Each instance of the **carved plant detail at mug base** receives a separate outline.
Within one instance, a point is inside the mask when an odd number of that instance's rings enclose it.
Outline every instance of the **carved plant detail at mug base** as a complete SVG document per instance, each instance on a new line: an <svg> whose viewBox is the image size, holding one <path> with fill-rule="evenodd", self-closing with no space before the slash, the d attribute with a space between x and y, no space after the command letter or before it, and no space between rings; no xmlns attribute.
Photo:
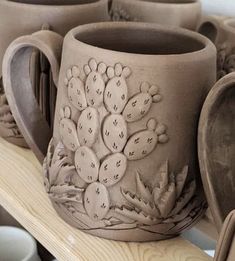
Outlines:
<svg viewBox="0 0 235 261"><path fill-rule="evenodd" d="M130 98L128 90L128 79L132 73L130 68L119 63L113 66L106 66L103 62L97 63L93 58L83 68L85 79L82 79L80 68L74 66L68 70L65 79L65 87L68 91L68 101L72 104L61 108L59 129L61 142L56 145L53 140L49 146L48 155L44 162L45 180L47 191L55 206L68 217L73 225L84 230L120 230L139 229L148 233L158 233L161 238L173 236L192 224L202 211L204 207L201 200L194 196L196 188L195 182L187 183L186 179L188 175L188 167L184 167L179 174L170 174L168 162L164 163L156 175L156 180L150 186L144 183L144 174L136 172L136 191L131 191L126 188L121 188L120 195L127 204L119 206L111 199L110 190L124 178L127 172L129 162L144 159L161 146L168 142L167 127L153 118L147 118L152 106L156 106L163 99L159 87L144 81L140 85L139 90ZM141 120L145 122L146 127L130 133L129 125ZM75 108L79 113L79 119L75 122L72 118L71 110Z"/></svg>
<svg viewBox="0 0 235 261"><path fill-rule="evenodd" d="M195 180L188 184L186 184L186 180L188 173L188 166L184 167L180 173L176 174L170 172L167 161L159 170L156 175L156 180L150 185L145 184L140 173L136 172L136 191L132 192L127 189L122 188L122 193L127 202L133 206L129 206L115 207L115 211L119 214L129 218L135 222L137 226L148 231L156 233L162 231L164 224L168 230L163 233L176 233L188 223L188 226L198 212L194 210L200 209L202 201L198 198L194 197L196 189Z"/></svg>

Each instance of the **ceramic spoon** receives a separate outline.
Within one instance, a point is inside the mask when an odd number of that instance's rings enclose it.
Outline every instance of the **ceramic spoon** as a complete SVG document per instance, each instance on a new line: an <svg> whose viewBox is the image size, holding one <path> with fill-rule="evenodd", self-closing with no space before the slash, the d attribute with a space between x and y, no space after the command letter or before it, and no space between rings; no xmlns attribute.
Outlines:
<svg viewBox="0 0 235 261"><path fill-rule="evenodd" d="M205 191L217 229L221 230L222 224L229 212L235 208L235 127L235 73L231 73L223 78L213 87L208 96L203 107L200 120L198 141L199 149L199 156L201 172Z"/></svg>

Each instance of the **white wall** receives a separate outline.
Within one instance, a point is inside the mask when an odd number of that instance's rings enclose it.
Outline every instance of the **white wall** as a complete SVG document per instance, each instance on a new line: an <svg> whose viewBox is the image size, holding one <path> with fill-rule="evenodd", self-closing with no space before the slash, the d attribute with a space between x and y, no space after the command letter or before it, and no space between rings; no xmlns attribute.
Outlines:
<svg viewBox="0 0 235 261"><path fill-rule="evenodd" d="M201 0L202 4L203 12L207 14L216 14L230 16L234 16L235 18L235 0Z"/></svg>

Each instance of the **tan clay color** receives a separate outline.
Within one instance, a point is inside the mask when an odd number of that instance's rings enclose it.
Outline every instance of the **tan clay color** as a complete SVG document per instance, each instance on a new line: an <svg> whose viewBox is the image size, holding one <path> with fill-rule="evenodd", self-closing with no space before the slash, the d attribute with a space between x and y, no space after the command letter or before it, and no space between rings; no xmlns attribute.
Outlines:
<svg viewBox="0 0 235 261"><path fill-rule="evenodd" d="M235 135L234 137L235 129L235 73L230 73L219 81L218 81L209 94L203 107L200 119L198 140L199 152L200 166L204 188L210 208L218 230L220 230L225 219L229 212L235 209L234 192L235 194L235 178L234 174L235 170L234 160L235 154Z"/></svg>
<svg viewBox="0 0 235 261"><path fill-rule="evenodd" d="M1 0L0 3L0 79L1 82L2 61L5 51L9 44L16 38L23 35L32 33L41 29L44 23L50 27L50 29L64 36L69 30L78 25L91 22L104 21L109 20L108 13L108 0L26 0ZM16 124L12 115L6 99L3 96L0 100L0 135L15 144L25 147L27 146ZM46 95L44 86L48 86L50 81L49 79L50 75L43 70L42 66L38 65L35 60L30 69L35 71L40 70L36 67L41 67L41 71L37 73L32 72L32 74L36 74L36 77L31 77L36 79L34 87L41 85L41 99L38 94L37 100L46 118L54 118L53 117L53 108L51 108L52 115L48 117L48 106L42 96L42 95ZM51 107L53 107L53 98L51 98Z"/></svg>
<svg viewBox="0 0 235 261"><path fill-rule="evenodd" d="M200 19L201 15L201 5L199 0L141 0L113 0L111 10L111 14L112 20L117 21L131 21L146 22L183 27L191 30L195 30Z"/></svg>
<svg viewBox="0 0 235 261"><path fill-rule="evenodd" d="M156 24L131 23L103 23L91 24L78 27L69 32L64 39L61 67L59 67L62 44L62 39L55 33L43 31L20 38L13 42L7 51L4 61L4 82L7 86L6 93L17 121L27 139L34 144L33 148L40 160L45 156L47 142L50 137L43 126L42 118L36 119L31 116L35 109L35 104L25 102L25 98L16 94L24 90L30 93L31 85L27 74L29 54L32 46L37 46L47 57L51 63L55 83L59 85L53 137L44 164L45 183L47 192L60 216L72 225L94 235L117 240L138 241L157 240L169 238L192 226L206 210L199 180L196 143L197 137L197 124L204 99L216 80L216 51L214 45L206 38L196 33L178 28L167 28Z"/></svg>
<svg viewBox="0 0 235 261"><path fill-rule="evenodd" d="M224 223L221 231L219 240L217 244L215 257L214 260L215 261L234 261L235 257L235 211L233 210L227 217Z"/></svg>
<svg viewBox="0 0 235 261"><path fill-rule="evenodd" d="M235 72L235 19L227 17L221 16L209 16L203 18L198 28L198 32L206 36L213 41L217 48L217 78L219 79L231 72Z"/></svg>
<svg viewBox="0 0 235 261"><path fill-rule="evenodd" d="M208 38L217 46L224 42L225 37L225 33L224 32L222 29L222 25L223 21L229 19L229 17L223 16L212 15L210 16L203 16L199 24L198 25L197 31Z"/></svg>

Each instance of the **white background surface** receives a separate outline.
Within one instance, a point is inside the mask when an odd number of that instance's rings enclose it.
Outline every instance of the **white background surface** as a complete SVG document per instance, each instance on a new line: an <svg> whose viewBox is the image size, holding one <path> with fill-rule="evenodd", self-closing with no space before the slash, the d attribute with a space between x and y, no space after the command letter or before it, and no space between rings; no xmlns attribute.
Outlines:
<svg viewBox="0 0 235 261"><path fill-rule="evenodd" d="M235 16L235 0L201 0L202 4L202 8L204 13L209 14L211 13L216 14L230 16Z"/></svg>

